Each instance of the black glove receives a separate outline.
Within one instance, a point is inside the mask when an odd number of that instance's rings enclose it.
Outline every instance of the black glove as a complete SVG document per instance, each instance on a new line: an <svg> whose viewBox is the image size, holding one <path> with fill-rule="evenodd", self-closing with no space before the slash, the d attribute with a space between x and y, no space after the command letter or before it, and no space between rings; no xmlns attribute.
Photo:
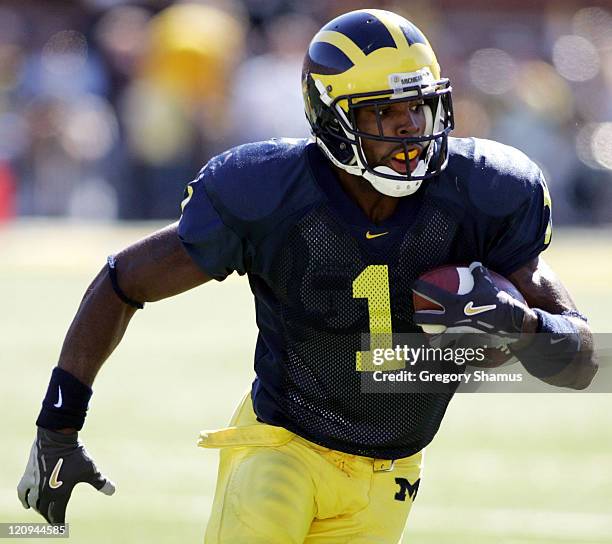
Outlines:
<svg viewBox="0 0 612 544"><path fill-rule="evenodd" d="M64 523L67 505L74 487L78 482L86 482L106 495L112 495L115 491L115 485L101 474L83 446L78 440L78 433L64 434L39 427L36 440L32 446L28 463L23 476L18 486L18 496L25 509L32 507L37 511L50 523Z"/></svg>
<svg viewBox="0 0 612 544"><path fill-rule="evenodd" d="M447 327L445 333L457 334L472 333L486 333L491 337L495 337L506 344L517 340L521 332L525 309L523 304L504 291L498 289L487 270L481 263L473 262L469 268L474 280L474 287L469 293L462 295L449 292L423 280L416 280L411 288L414 292L440 305L443 310L421 310L414 313L414 322L418 325L442 325Z"/></svg>

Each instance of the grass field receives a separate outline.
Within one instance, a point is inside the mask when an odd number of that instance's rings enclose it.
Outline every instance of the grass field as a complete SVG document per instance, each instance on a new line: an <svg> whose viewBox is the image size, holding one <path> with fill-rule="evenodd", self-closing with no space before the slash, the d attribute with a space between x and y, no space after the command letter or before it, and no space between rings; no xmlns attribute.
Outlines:
<svg viewBox="0 0 612 544"><path fill-rule="evenodd" d="M252 351L256 335L251 295L245 278L231 278L222 284L210 284L170 300L152 304L134 318L125 340L99 374L83 439L102 470L118 484L117 495L109 498L84 485L76 488L68 510L74 544L201 542L214 489L217 455L194 446L199 429L224 426L237 402L252 380ZM406 543L441 544L612 543L612 395L577 394L459 395L454 399L438 436L428 450L424 479L404 539ZM1 419L0 522L41 521L35 513L22 509L15 492L34 434L34 421L64 335L85 288L107 255L152 229L154 225L111 227L29 222L0 228L0 303ZM598 332L610 332L609 310L612 306L612 232L558 231L547 257Z"/></svg>

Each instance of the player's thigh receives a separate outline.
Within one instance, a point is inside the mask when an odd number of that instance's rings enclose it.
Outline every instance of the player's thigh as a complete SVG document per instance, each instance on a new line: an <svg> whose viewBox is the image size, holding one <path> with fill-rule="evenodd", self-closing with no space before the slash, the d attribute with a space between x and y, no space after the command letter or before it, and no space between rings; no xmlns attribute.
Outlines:
<svg viewBox="0 0 612 544"><path fill-rule="evenodd" d="M284 448L266 447L248 447L242 448L224 448L221 452L220 470L212 511L205 538L205 544L229 543L254 544L285 544L302 543L310 527L314 514L314 490L313 479L303 463Z"/></svg>
<svg viewBox="0 0 612 544"><path fill-rule="evenodd" d="M356 512L330 519L317 519L313 523L304 544L397 544L400 540L419 486L422 464L422 453L409 458L397 461L392 471L372 473L367 506Z"/></svg>

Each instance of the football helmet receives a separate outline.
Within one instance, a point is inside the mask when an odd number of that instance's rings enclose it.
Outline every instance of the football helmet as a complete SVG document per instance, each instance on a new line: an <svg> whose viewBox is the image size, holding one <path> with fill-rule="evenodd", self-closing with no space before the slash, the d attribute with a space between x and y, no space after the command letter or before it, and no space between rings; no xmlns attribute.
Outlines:
<svg viewBox="0 0 612 544"><path fill-rule="evenodd" d="M439 175L448 163L447 138L454 126L450 80L440 77L440 68L434 52L426 38L418 28L406 19L389 11L370 9L350 12L333 19L314 36L306 53L302 74L302 86L306 115L317 143L333 164L351 174L364 177L382 194L397 197L410 195L419 188L423 180ZM421 102L426 121L426 128L422 135L410 137L384 134L380 111L391 102ZM387 166L369 164L363 149L363 141L369 139L394 143L404 151L405 173L398 172ZM363 107L375 108L378 133L361 132L356 123L356 111ZM409 162L418 155L416 166L412 169Z"/></svg>

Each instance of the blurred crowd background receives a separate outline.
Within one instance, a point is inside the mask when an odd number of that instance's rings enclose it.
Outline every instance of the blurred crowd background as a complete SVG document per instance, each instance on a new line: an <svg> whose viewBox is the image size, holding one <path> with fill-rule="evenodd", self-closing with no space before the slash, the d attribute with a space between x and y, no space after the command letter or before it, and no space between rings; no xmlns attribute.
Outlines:
<svg viewBox="0 0 612 544"><path fill-rule="evenodd" d="M301 64L308 42L322 24L342 12L367 6L393 10L412 20L425 32L436 51L445 76L452 80L458 134L496 139L525 151L544 169L552 192L555 224L612 225L612 3L556 0L417 0L364 2L355 0L217 0L188 2L101 0L0 0L0 221L22 216L64 216L88 219L153 219L178 217L184 187L210 157L232 145L278 136L303 137L310 134L303 113L300 80Z"/></svg>

